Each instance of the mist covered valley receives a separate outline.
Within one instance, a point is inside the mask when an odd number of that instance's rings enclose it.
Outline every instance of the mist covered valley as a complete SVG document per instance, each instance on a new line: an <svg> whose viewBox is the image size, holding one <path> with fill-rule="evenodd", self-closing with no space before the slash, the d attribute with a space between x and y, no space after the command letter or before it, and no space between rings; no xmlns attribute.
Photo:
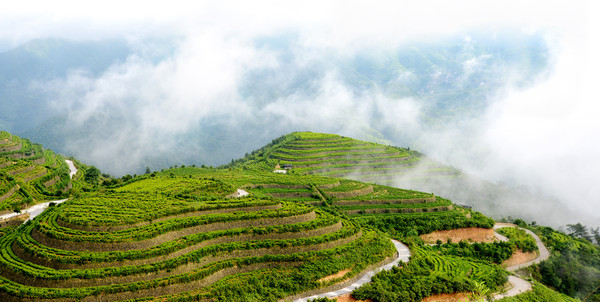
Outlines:
<svg viewBox="0 0 600 302"><path fill-rule="evenodd" d="M155 171L175 165L223 165L293 130L332 133L395 146L409 147L465 174L457 180L425 182L389 179L393 185L438 193L460 203L472 204L485 213L497 217L511 216L554 226L577 222L596 226L600 213L596 180L599 124L595 118L594 92L588 84L589 59L583 52L581 37L569 36L581 28L578 22L564 29L562 24L555 25L552 16L510 26L475 26L486 22L480 19L445 30L424 26L426 19L412 25L383 12L366 10L365 21L381 18L381 23L361 23L364 28L349 26L346 19L334 20L273 19L244 26L228 25L229 19L204 18L204 22L185 24L171 20L160 21L171 26L147 32L136 27L127 34L106 33L92 40L77 32L15 36L3 35L0 57L0 127L93 165L116 177L143 172L147 166ZM455 18L463 13L450 10Z"/></svg>

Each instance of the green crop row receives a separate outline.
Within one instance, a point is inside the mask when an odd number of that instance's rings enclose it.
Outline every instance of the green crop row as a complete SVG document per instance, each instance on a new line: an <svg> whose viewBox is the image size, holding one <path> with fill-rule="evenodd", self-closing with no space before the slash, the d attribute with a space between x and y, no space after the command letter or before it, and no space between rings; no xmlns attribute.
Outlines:
<svg viewBox="0 0 600 302"><path fill-rule="evenodd" d="M253 187L252 192L258 192L267 194L272 193L292 193L297 192L308 193L312 193L313 191L312 189L308 188L266 188L262 187L264 188L254 188Z"/></svg>
<svg viewBox="0 0 600 302"><path fill-rule="evenodd" d="M236 242L213 245L202 247L186 254L170 259L147 264L143 265L99 268L64 270L57 270L29 263L17 257L9 246L15 238L11 235L4 237L1 242L0 247L2 248L0 261L4 270L10 269L14 273L37 279L62 280L73 278L89 279L96 278L105 278L111 276L126 276L130 275L154 273L159 271L172 270L183 265L202 261L205 257L223 254L229 254L233 251L280 248L313 245L330 242L340 239L349 237L358 233L360 229L355 224L344 224L342 229L335 232L313 237L292 239L271 239L256 241Z"/></svg>
<svg viewBox="0 0 600 302"><path fill-rule="evenodd" d="M320 141L325 140L329 140L333 141L351 139L345 137L333 134L322 133L306 132L295 132L291 134L296 137L298 140L305 141L316 140Z"/></svg>
<svg viewBox="0 0 600 302"><path fill-rule="evenodd" d="M379 185L373 185L373 192L365 195L354 197L344 198L344 200L364 200L373 199L380 200L378 199L387 200L415 199L430 198L434 196L433 194L410 190L400 189L392 187Z"/></svg>
<svg viewBox="0 0 600 302"><path fill-rule="evenodd" d="M332 192L342 192L353 191L361 189L366 187L370 185L365 183L349 180L340 180L340 184L331 188L325 190L324 189L325 193Z"/></svg>
<svg viewBox="0 0 600 302"><path fill-rule="evenodd" d="M367 144L360 146L337 146L329 148L307 149L293 149L286 147L288 146L278 148L275 150L279 153L301 156L308 155L313 155L317 153L328 153L330 152L335 153L346 152L344 153L367 152L371 151L378 152L383 152L387 151L385 147L379 146L375 144ZM393 152L395 154L397 153Z"/></svg>
<svg viewBox="0 0 600 302"><path fill-rule="evenodd" d="M512 244L516 245L516 248L520 249L524 252L533 252L538 250L538 248L535 239L531 235L526 233L523 229L512 227L499 228L501 229L495 230L500 234L506 236Z"/></svg>
<svg viewBox="0 0 600 302"><path fill-rule="evenodd" d="M279 218L306 214L312 211L309 207L293 203L284 203L281 208L272 210L264 210L256 212L237 212L222 214L212 214L180 218L174 218L136 227L110 232L91 232L67 228L61 226L56 223L57 212L51 212L41 217L36 224L37 230L46 236L57 239L78 242L94 242L99 243L132 242L152 238L165 233L181 229L220 222L226 222L242 220L250 220L262 218Z"/></svg>
<svg viewBox="0 0 600 302"><path fill-rule="evenodd" d="M388 240L383 241L379 235L373 232L368 232L359 239L337 247L324 250L283 255L267 255L259 257L236 258L210 264L189 272L158 279L132 283L90 287L70 288L46 288L26 286L4 278L0 278L0 290L14 297L37 299L46 298L66 298L81 299L87 296L95 296L104 294L139 291L143 289L156 289L173 284L186 283L205 278L224 268L233 267L242 267L256 263L281 262L306 263L307 267L301 266L302 270L297 272L310 275L310 269L324 261L336 261L341 264L346 259L355 260L358 267L364 267L382 258L370 257L375 251L379 257L384 257L392 253L393 247ZM309 284L297 284L299 288L292 292L285 292L284 296L314 288L316 284L314 280ZM293 274L297 279L298 273ZM153 296L157 295L147 294Z"/></svg>
<svg viewBox="0 0 600 302"><path fill-rule="evenodd" d="M356 210L377 209L384 209L407 208L427 208L445 206L449 206L453 204L448 200L440 198L437 198L437 200L433 202L423 203L394 203L380 204L360 205L356 205L340 206L341 209L346 210Z"/></svg>
<svg viewBox="0 0 600 302"><path fill-rule="evenodd" d="M58 157L53 151L48 149L49 150L44 150L43 155L44 153L45 160L44 165L47 167L52 167L57 163Z"/></svg>
<svg viewBox="0 0 600 302"><path fill-rule="evenodd" d="M295 168L297 171L302 170L328 170L332 171L341 170L347 170L348 168L359 169L378 169L384 167L408 168L413 166L420 159L416 158L399 157L397 161L390 161L388 157L380 159L371 157L363 160L357 159L339 159L335 161L324 160L320 161L296 163Z"/></svg>
<svg viewBox="0 0 600 302"><path fill-rule="evenodd" d="M353 140L349 140L329 142L325 141L326 142L313 142L301 141L293 141L284 145L287 148L294 149L298 148L307 149L321 149L341 147L362 147L368 145L373 145L372 143Z"/></svg>
<svg viewBox="0 0 600 302"><path fill-rule="evenodd" d="M175 178L155 177L132 183L124 187L118 188L114 191L121 192L160 192L174 195L179 194L204 196L211 195L224 196L228 194L233 193L236 189L233 185L214 178L210 179L206 178Z"/></svg>
<svg viewBox="0 0 600 302"><path fill-rule="evenodd" d="M333 282L337 282L341 280L332 280L328 282L319 282L321 278L343 271L348 271L344 277L346 280L356 276L362 272L370 265L381 261L395 252L392 244L386 237L374 232L366 232L363 236L350 244L338 247L335 253L328 252L324 257L305 259L301 265L292 269L283 267L260 270L239 274L225 278L209 287L190 292L163 297L167 301L202 301L206 300L217 301L279 301L288 296L327 286ZM140 302L143 299L135 299Z"/></svg>
<svg viewBox="0 0 600 302"><path fill-rule="evenodd" d="M425 234L440 230L445 230L469 227L479 227L491 229L494 225L494 221L478 212L471 212L470 218L462 211L455 210L451 211L428 213L388 214L382 215L377 214L373 215L368 214L352 217L353 220L365 226L370 226L390 234L391 236L400 238L408 236L413 236Z"/></svg>
<svg viewBox="0 0 600 302"><path fill-rule="evenodd" d="M317 218L310 221L294 224L278 225L274 226L239 228L208 232L203 232L186 236L175 240L168 241L150 249L125 251L95 252L91 252L71 251L53 248L41 245L32 238L29 231L24 231L17 237L16 242L23 250L30 254L40 258L55 261L61 263L79 263L108 262L129 260L146 259L166 255L190 246L198 244L202 242L220 237L252 234L259 235L275 233L294 233L312 230L332 225L340 221L334 216L317 210Z"/></svg>
<svg viewBox="0 0 600 302"><path fill-rule="evenodd" d="M14 187L17 183L16 179L15 179L11 176L2 172L0 172L1 173L0 176L2 179L2 186L0 186L0 196L4 195L6 193Z"/></svg>
<svg viewBox="0 0 600 302"><path fill-rule="evenodd" d="M338 158L347 159L345 160L354 159L352 160L361 159L386 159L405 158L405 155L393 154L387 154L380 151L366 152L342 152L330 153L323 155L300 155L292 153L284 153L275 151L272 155L274 159L285 160L293 162L296 160L302 162L312 159L316 162L327 161Z"/></svg>
<svg viewBox="0 0 600 302"><path fill-rule="evenodd" d="M279 203L274 200L249 198L230 199L202 202L188 202L158 194L144 194L115 193L101 195L87 194L80 198L76 198L70 201L70 206L60 212L60 220L75 225L86 225L105 226L131 224L144 221L149 221L160 218L175 215L199 211L243 207L273 205Z"/></svg>
<svg viewBox="0 0 600 302"><path fill-rule="evenodd" d="M460 292L473 292L477 290L479 283L492 292L505 283L507 279L507 273L499 266L483 261L473 260L447 255L440 254L432 248L428 247L413 245L411 249L412 254L410 262L402 264L401 268L396 267L389 271L383 271L375 275L372 282L366 284L355 290L352 294L354 298L362 300L371 299L378 301L398 301L417 302L431 295Z"/></svg>

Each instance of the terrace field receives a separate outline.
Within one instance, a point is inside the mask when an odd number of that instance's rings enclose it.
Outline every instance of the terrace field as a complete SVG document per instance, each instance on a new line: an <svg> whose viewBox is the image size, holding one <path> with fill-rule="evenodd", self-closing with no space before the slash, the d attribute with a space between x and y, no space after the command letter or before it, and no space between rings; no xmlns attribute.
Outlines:
<svg viewBox="0 0 600 302"><path fill-rule="evenodd" d="M420 181L424 179L456 177L460 171L440 164L415 151L409 149L372 143L332 134L305 132L295 132L276 139L266 146L253 152L245 157L232 162L226 167L243 167L249 169L274 170L277 165L281 167L288 165L292 167L290 172L301 174L312 174L333 177L338 177L362 181L390 185L398 181Z"/></svg>
<svg viewBox="0 0 600 302"><path fill-rule="evenodd" d="M46 150L39 144L32 143L27 139L23 139L0 130L0 213L6 213L19 210L30 205L50 200L55 200L69 196L73 187L80 188L85 185L82 181L83 171L86 166L79 163L76 164L81 168L81 172L76 174L72 180L69 175L69 168L63 156L55 153L51 150Z"/></svg>

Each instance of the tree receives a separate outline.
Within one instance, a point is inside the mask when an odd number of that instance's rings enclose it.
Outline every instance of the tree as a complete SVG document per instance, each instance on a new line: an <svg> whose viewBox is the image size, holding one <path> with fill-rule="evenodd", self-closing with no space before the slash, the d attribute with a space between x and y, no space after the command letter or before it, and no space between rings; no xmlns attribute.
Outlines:
<svg viewBox="0 0 600 302"><path fill-rule="evenodd" d="M600 245L600 228L598 227L594 229L591 229L591 231L594 241L596 245Z"/></svg>
<svg viewBox="0 0 600 302"><path fill-rule="evenodd" d="M99 169L94 166L92 166L85 172L85 176L84 179L86 182L96 184L100 175L101 174Z"/></svg>
<svg viewBox="0 0 600 302"><path fill-rule="evenodd" d="M147 166L145 172L145 174L150 174L151 172L150 168Z"/></svg>
<svg viewBox="0 0 600 302"><path fill-rule="evenodd" d="M590 241L592 241L588 233L587 227L581 224L582 223L579 223L575 224L568 224L567 227L571 235L575 237L586 239Z"/></svg>

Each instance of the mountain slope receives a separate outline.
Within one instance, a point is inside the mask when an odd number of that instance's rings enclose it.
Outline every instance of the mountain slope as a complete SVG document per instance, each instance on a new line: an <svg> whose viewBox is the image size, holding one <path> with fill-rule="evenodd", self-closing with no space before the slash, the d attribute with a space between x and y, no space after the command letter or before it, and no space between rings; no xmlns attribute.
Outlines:
<svg viewBox="0 0 600 302"><path fill-rule="evenodd" d="M90 186L66 202L50 208L34 219L17 228L2 229L0 233L0 300L5 301L81 301L161 300L270 301L289 300L353 283L365 271L391 261L395 249L389 237L408 243L415 258L401 269L393 269L393 274L409 274L412 281L410 288L378 291L382 294L423 297L435 294L483 290L493 292L501 290L508 274L497 264L508 258L515 249L512 243L486 243L474 245L451 243L436 247L424 245L418 236L436 231L474 227L491 229L495 222L480 213L454 205L450 201L433 194L344 179L318 176L320 165L284 174L272 172L270 156L278 156L287 150L306 151L309 157L317 154L335 157L341 151L326 145L339 143L352 160L364 161L381 157L394 161L408 157L423 160L415 152L357 141L334 135L307 133L295 133L276 140L253 158L237 162L238 168L211 168L181 167L130 178L121 182L103 181L98 188ZM15 161L44 160L50 170L52 156L40 157L41 147L2 131L5 156L24 157Z"/></svg>
<svg viewBox="0 0 600 302"><path fill-rule="evenodd" d="M277 165L281 167L292 166L291 173L322 175L323 176L338 177L385 184L389 184L391 180L404 179L409 180L423 178L453 177L459 175L459 171L432 161L418 152L403 148L382 145L332 134L305 132L295 132L277 139L268 145L239 160L231 162L229 166L237 167L258 168L265 170L274 170Z"/></svg>
<svg viewBox="0 0 600 302"><path fill-rule="evenodd" d="M46 150L42 146L4 131L0 131L0 212L13 211L40 202L68 197L74 185L78 187L84 186L82 178L86 166L78 162L75 163L81 170L71 179L68 165L64 156L55 153L51 150Z"/></svg>
<svg viewBox="0 0 600 302"><path fill-rule="evenodd" d="M405 188L434 193L459 203L474 206L477 210L497 218L512 216L535 221L539 223L554 226L569 223L580 217L557 201L526 190L521 187L511 187L493 183L465 173L435 161L414 150L352 139L338 135L307 132L295 132L276 139L259 149L247 154L244 158L232 161L225 167L239 167L247 169L260 169L264 171L273 171L278 164L283 169L284 165L292 165L290 173L307 174L345 178L400 188ZM539 215L539 204L543 204L547 213L543 216Z"/></svg>

